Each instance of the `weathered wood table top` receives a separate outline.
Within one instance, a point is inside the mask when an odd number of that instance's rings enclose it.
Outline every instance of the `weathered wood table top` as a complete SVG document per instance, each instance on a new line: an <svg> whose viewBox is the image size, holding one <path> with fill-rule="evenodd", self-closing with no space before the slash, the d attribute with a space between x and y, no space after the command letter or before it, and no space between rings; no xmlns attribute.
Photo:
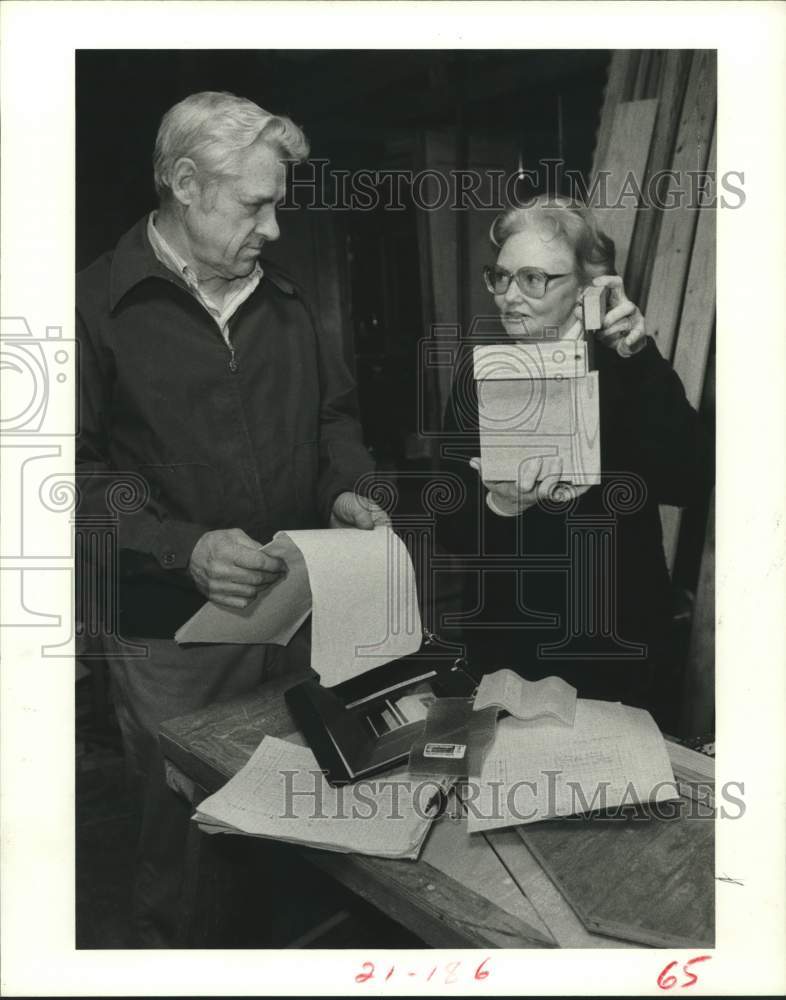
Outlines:
<svg viewBox="0 0 786 1000"><path fill-rule="evenodd" d="M432 947L507 948L609 948L636 947L621 939L589 932L554 881L514 828L470 837L463 819L447 815L433 824L418 861L393 860L292 846L305 859L409 929ZM266 734L303 742L283 696L286 690L306 677L309 673L291 673L240 699L219 703L161 725L160 741L167 760L208 795L217 790L245 764ZM536 824L542 832L549 824Z"/></svg>

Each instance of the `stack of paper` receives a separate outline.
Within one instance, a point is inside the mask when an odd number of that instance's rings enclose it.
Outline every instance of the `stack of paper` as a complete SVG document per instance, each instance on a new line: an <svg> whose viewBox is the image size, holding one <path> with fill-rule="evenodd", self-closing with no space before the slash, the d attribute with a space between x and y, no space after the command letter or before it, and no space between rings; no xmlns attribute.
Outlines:
<svg viewBox="0 0 786 1000"><path fill-rule="evenodd" d="M404 772L337 788L327 784L311 750L273 737L265 737L246 765L216 793L204 800L193 817L206 833L235 833L280 840L332 851L357 853L390 858L417 858L437 807L440 792L449 786L448 782L416 782Z"/></svg>
<svg viewBox="0 0 786 1000"><path fill-rule="evenodd" d="M494 741L487 751L473 800L468 802L468 828L470 833L636 803L679 798L663 738L649 712L616 703L577 699L572 729L551 718L523 721L510 717L498 722Z"/></svg>
<svg viewBox="0 0 786 1000"><path fill-rule="evenodd" d="M710 809L714 807L714 781L715 767L713 757L696 751L672 741L666 741L666 748L680 791L684 795L704 803Z"/></svg>
<svg viewBox="0 0 786 1000"><path fill-rule="evenodd" d="M412 654L421 646L423 634L413 567L406 546L390 527L379 526L370 531L343 529L286 532L287 536L300 550L306 563L313 602L311 667L319 674L322 686L331 687L398 658Z"/></svg>
<svg viewBox="0 0 786 1000"><path fill-rule="evenodd" d="M377 526L373 530L343 529L303 530L278 533L263 551L282 559L288 568L285 576L268 588L246 609L232 609L208 603L178 630L175 636L177 643L287 643L312 610L311 664L325 687L331 687L398 658L414 653L423 642L414 571L406 546L389 526Z"/></svg>

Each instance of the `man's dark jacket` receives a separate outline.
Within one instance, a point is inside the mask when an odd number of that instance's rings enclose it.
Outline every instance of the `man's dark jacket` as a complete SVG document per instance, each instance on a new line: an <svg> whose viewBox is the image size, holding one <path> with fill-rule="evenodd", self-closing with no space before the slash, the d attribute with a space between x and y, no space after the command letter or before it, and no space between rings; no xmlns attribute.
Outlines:
<svg viewBox="0 0 786 1000"><path fill-rule="evenodd" d="M484 668L510 667L531 678L559 674L576 685L581 695L641 700L654 668L670 653L671 589L663 548L659 504L682 506L704 499L712 476L711 442L686 398L682 383L650 338L644 350L628 359L599 344L594 347L600 394L601 484L592 487L572 505L537 505L517 517L504 518L486 508L485 488L467 461L479 454L476 385L472 377L471 344L461 357L446 417L442 469L457 500L438 519L438 536L445 547L463 558L468 569L463 628L471 657Z"/></svg>
<svg viewBox="0 0 786 1000"><path fill-rule="evenodd" d="M76 295L80 369L77 470L80 491L79 524L84 528L107 514L119 530L120 635L168 638L204 601L186 571L193 547L205 531L239 527L265 544L277 530L326 526L333 500L372 468L356 417L354 384L337 345L327 342L300 289L279 268L263 260L264 278L228 323L233 356L216 323L181 280L157 260L146 236L146 218L135 225L116 246L77 276Z"/></svg>

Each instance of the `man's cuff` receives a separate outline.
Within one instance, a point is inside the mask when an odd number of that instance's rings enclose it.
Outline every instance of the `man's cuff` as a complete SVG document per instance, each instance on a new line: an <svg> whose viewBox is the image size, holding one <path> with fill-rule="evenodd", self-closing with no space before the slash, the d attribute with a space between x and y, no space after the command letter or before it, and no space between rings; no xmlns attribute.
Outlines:
<svg viewBox="0 0 786 1000"><path fill-rule="evenodd" d="M340 476L336 476L328 478L320 484L318 495L318 511L323 523L328 526L335 502L344 493L351 493L361 497L366 495L366 491L358 488L358 480ZM367 488L372 488L372 484L368 479L366 483Z"/></svg>
<svg viewBox="0 0 786 1000"><path fill-rule="evenodd" d="M183 570L188 567L193 549L200 538L210 529L204 526L185 522L166 521L161 526L152 552L162 568L168 571Z"/></svg>
<svg viewBox="0 0 786 1000"><path fill-rule="evenodd" d="M374 464L366 448L358 442L347 442L341 445L335 442L320 448L319 476L317 482L317 509L324 524L328 526L333 506L338 496L345 492L355 493L362 496L371 486L370 474L374 472ZM364 483L366 490L357 488L360 483Z"/></svg>

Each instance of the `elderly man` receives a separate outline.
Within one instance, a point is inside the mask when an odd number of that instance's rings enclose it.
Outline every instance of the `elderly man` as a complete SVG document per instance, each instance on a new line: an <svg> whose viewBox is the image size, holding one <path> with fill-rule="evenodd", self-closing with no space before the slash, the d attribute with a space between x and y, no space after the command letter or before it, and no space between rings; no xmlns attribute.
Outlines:
<svg viewBox="0 0 786 1000"><path fill-rule="evenodd" d="M129 473L138 493L119 510L119 635L138 647L108 639L106 652L130 776L143 803L135 904L140 946L172 945L188 811L166 787L156 736L160 721L251 689L286 664L279 647L248 646L177 647L172 634L208 599L228 607L243 607L286 569L261 549L277 529L337 526L371 529L385 514L352 492L356 481L371 468L355 415L353 382L340 357L323 341L317 320L297 285L281 269L258 259L265 243L279 238L276 210L285 195L286 165L308 156L307 138L289 119L269 114L250 101L221 93L198 93L187 98L164 114L154 149L154 179L161 206L123 236L114 251L101 257L77 277L77 329L80 342L80 431L76 448L82 514L107 513L107 485Z"/></svg>

